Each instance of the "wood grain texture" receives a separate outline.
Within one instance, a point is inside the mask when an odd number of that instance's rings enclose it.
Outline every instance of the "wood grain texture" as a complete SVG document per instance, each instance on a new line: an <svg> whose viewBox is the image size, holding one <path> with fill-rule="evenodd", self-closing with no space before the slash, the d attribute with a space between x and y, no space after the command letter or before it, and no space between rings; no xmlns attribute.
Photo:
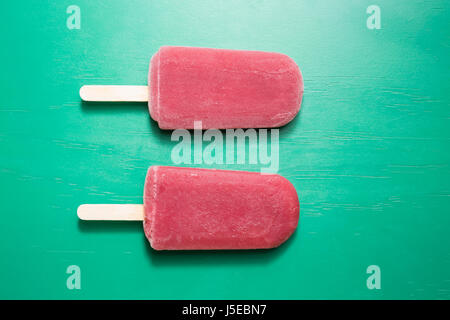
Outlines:
<svg viewBox="0 0 450 320"><path fill-rule="evenodd" d="M447 1L376 1L381 9L381 30L368 30L366 8L373 3L361 1L199 1L78 1L82 16L80 31L66 28L66 2L21 1L4 3L0 18L4 46L0 52L0 190L1 200L0 249L3 256L0 263L0 298L120 299L303 299L376 299L403 298L450 299L450 128L449 35L450 7ZM300 227L291 239L277 250L252 252L207 252L159 253L151 250L139 224L122 222L79 222L76 210L81 203L142 203L143 184L148 165L173 165L170 154L176 143L149 118L146 103L82 103L77 92L82 85L146 85L149 59L161 45L182 45L282 52L292 57L301 68L306 85L300 114L280 131L280 174L292 181L300 196ZM67 266L79 265L82 273L82 290L66 289ZM378 265L381 269L381 290L367 290L367 266ZM259 171L260 166L244 165L196 165L200 167Z"/></svg>

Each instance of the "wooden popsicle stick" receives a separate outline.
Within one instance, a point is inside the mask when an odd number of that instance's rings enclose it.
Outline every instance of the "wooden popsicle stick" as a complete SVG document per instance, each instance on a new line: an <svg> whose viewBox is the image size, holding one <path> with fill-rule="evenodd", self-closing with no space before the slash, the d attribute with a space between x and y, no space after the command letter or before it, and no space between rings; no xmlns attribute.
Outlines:
<svg viewBox="0 0 450 320"><path fill-rule="evenodd" d="M78 207L77 214L80 220L100 220L123 221L142 221L144 217L144 209L143 205L133 204L83 204Z"/></svg>
<svg viewBox="0 0 450 320"><path fill-rule="evenodd" d="M85 101L112 102L148 102L148 86L115 85L85 85L80 88L80 95L81 99Z"/></svg>

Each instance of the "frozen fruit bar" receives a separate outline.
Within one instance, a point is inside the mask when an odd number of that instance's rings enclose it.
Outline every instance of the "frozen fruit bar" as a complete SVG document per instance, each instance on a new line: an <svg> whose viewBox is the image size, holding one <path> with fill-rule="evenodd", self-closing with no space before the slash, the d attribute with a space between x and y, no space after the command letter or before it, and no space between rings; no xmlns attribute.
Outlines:
<svg viewBox="0 0 450 320"><path fill-rule="evenodd" d="M278 175L264 175L254 172L151 166L148 171L144 189L144 231L152 247L157 250L194 250L217 249L259 249L276 247L288 239L297 227L299 216L299 201L295 188L288 180Z"/></svg>
<svg viewBox="0 0 450 320"><path fill-rule="evenodd" d="M188 47L164 46L151 58L148 83L148 103L151 117L158 122L160 129L194 128L194 121L202 121L202 128L251 128L278 127L284 125L293 119L299 111L303 92L303 79L297 64L288 56L280 53Z"/></svg>

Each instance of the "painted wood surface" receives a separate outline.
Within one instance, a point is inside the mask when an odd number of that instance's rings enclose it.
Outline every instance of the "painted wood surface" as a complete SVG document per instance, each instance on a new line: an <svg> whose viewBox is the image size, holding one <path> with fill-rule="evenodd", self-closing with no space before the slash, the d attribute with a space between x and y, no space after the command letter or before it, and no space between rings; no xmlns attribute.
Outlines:
<svg viewBox="0 0 450 320"><path fill-rule="evenodd" d="M3 218L0 227L0 298L148 298L152 299L227 298L245 299L388 298L450 298L450 156L449 3L445 1L242 1L76 1L12 1L3 4L0 16L3 43L0 52L0 212ZM276 250L241 252L154 252L148 245L139 222L79 222L76 208L83 203L141 204L146 169L152 164L173 165L171 153L177 142L171 140L171 131L162 131L149 116L146 103L82 103L78 93L81 85L146 85L149 59L161 45L181 45L283 52L293 58L301 68L306 86L300 114L279 132L279 173L289 179L299 192L301 207L299 229L288 242ZM382 29L368 29L366 8L374 3L380 7ZM80 29L68 29L66 8L74 4L81 10ZM381 290L367 288L368 266L380 266ZM74 264L81 272L81 289L69 290L66 283ZM200 165L191 166L241 170L260 170L256 165Z"/></svg>

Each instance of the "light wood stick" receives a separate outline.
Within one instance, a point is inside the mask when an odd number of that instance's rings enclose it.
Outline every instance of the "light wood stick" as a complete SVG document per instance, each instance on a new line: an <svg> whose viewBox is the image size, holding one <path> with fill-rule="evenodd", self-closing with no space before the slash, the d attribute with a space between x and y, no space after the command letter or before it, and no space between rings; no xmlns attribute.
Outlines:
<svg viewBox="0 0 450 320"><path fill-rule="evenodd" d="M77 214L80 220L102 220L125 221L142 221L144 216L144 209L143 205L133 204L83 204L78 207Z"/></svg>
<svg viewBox="0 0 450 320"><path fill-rule="evenodd" d="M148 101L148 86L114 85L85 85L80 88L80 96L82 100L87 101L95 101L102 102L100 101L115 102L144 102Z"/></svg>

